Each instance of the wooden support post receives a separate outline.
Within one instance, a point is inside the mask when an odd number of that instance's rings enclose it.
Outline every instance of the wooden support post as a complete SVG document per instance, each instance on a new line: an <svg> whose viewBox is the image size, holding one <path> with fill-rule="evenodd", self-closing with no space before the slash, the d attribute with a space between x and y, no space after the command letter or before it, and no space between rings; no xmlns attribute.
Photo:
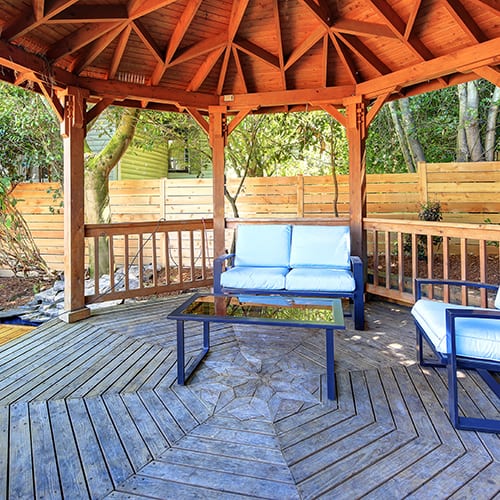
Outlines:
<svg viewBox="0 0 500 500"><path fill-rule="evenodd" d="M367 251L366 240L363 229L363 220L366 216L366 176L365 147L367 130L366 121L366 105L361 96L357 96L347 99L344 103L346 107L347 115L347 123L346 132L349 148L349 173L350 195L349 203L350 209L351 254L360 256L363 261L366 265Z"/></svg>
<svg viewBox="0 0 500 500"><path fill-rule="evenodd" d="M84 204L84 148L85 126L85 93L81 89L70 88L63 97L64 117L61 127L61 133L63 137L64 155L64 247L65 313L61 316L61 320L71 323L90 316L90 310L85 307L84 287L85 277Z"/></svg>
<svg viewBox="0 0 500 500"><path fill-rule="evenodd" d="M211 106L209 109L209 137L212 150L213 172L213 208L214 230L214 257L222 255L225 250L225 199L224 195L225 175L225 147L227 139L227 127L226 114L227 108L224 106Z"/></svg>

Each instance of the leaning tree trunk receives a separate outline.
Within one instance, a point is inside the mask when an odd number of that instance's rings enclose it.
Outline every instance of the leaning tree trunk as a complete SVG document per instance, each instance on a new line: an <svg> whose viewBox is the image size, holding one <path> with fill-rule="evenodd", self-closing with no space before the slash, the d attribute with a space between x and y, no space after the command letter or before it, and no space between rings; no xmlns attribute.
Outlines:
<svg viewBox="0 0 500 500"><path fill-rule="evenodd" d="M402 117L403 125L410 152L412 156L414 166L419 162L425 162L425 154L422 146L418 138L417 130L409 104L408 98L403 98L399 100Z"/></svg>
<svg viewBox="0 0 500 500"><path fill-rule="evenodd" d="M412 173L416 171L416 168L411 155L408 144L406 140L404 131L394 102L389 102L388 104L391 116L395 129L398 140L402 153L404 159L407 166L408 171Z"/></svg>
<svg viewBox="0 0 500 500"><path fill-rule="evenodd" d="M108 143L99 154L89 156L85 161L86 222L92 224L105 224L110 222L111 218L109 203L109 175L126 151L134 135L137 121L140 111L136 110L126 109L123 113L116 131ZM103 274L110 273L108 253L109 243L106 238L99 238L98 260L99 272ZM93 244L89 249L91 275L95 273L94 264L95 256Z"/></svg>
<svg viewBox="0 0 500 500"><path fill-rule="evenodd" d="M483 157L483 150L481 142L479 124L479 95L477 89L476 83L473 81L467 83L467 105L465 123L465 130L467 139L467 143L470 154L471 161L480 161Z"/></svg>
<svg viewBox="0 0 500 500"><path fill-rule="evenodd" d="M496 136L496 126L498 114L500 98L500 87L496 86L493 92L490 106L489 107L487 119L487 128L485 136L485 157L486 161L493 161L494 159Z"/></svg>
<svg viewBox="0 0 500 500"><path fill-rule="evenodd" d="M459 162L466 162L469 157L469 153L467 143L466 131L465 130L466 126L465 122L467 106L467 89L466 84L459 84L457 87L459 103L459 120L457 132L457 149L456 160Z"/></svg>

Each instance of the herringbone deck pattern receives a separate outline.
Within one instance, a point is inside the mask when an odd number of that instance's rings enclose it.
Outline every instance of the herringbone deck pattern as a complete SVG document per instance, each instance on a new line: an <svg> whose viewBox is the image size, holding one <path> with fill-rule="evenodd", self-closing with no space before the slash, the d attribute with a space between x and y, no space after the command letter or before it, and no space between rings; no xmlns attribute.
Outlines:
<svg viewBox="0 0 500 500"><path fill-rule="evenodd" d="M414 363L414 327L407 309L376 302L367 305L368 330L360 333L351 329L336 333L337 402L324 402L324 335L323 331L256 329L246 326L212 325L212 352L185 388L176 385L175 324L165 318L184 296L102 311L85 321L72 325L54 321L21 338L0 347L0 497L12 499L103 498L336 498L492 498L500 496L500 436L456 431L449 422L446 408L447 394L445 373L441 370L423 370ZM462 378L464 411L498 415L500 405L472 373ZM188 324L187 348L198 349L200 324Z"/></svg>

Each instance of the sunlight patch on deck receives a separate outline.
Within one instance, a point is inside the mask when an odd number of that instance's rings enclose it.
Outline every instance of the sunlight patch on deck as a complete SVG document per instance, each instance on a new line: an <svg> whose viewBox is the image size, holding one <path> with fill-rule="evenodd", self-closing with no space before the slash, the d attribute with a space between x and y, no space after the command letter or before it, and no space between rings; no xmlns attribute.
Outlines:
<svg viewBox="0 0 500 500"><path fill-rule="evenodd" d="M18 338L35 329L35 326L18 325L8 324L0 324L0 346L10 341Z"/></svg>

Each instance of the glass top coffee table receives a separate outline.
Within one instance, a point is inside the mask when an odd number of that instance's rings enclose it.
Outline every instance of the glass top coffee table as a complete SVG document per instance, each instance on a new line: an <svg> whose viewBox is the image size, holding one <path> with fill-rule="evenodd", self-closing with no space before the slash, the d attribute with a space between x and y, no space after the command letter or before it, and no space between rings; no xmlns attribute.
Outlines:
<svg viewBox="0 0 500 500"><path fill-rule="evenodd" d="M207 354L210 348L210 323L235 323L267 326L313 328L325 329L326 339L327 396L331 401L336 398L334 366L334 330L340 330L345 329L344 317L341 300L337 299L288 296L268 296L246 295L219 296L208 294L195 294L170 314L168 318L177 321L177 380L179 385L184 385L197 367ZM199 321L203 323L203 346L199 353L186 368L185 363L184 328L184 321Z"/></svg>

